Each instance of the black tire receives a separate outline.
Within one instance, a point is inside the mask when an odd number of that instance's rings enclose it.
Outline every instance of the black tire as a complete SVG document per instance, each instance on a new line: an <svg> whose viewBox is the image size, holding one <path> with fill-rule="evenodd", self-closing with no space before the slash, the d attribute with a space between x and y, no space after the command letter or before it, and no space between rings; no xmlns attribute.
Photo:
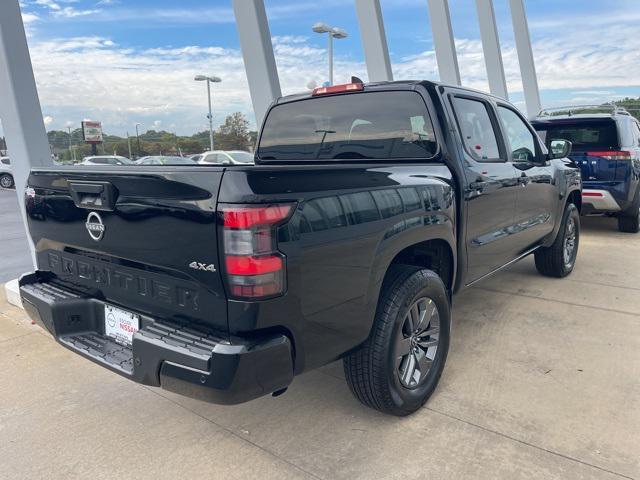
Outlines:
<svg viewBox="0 0 640 480"><path fill-rule="evenodd" d="M449 297L441 278L433 271L405 266L396 266L383 286L370 336L366 342L343 360L346 379L352 393L364 405L388 414L403 416L410 414L422 407L436 388L446 361L449 346L451 318ZM425 319L430 316L420 339L418 328L407 336L405 328L415 304L425 304L429 310L421 310L416 318ZM404 361L414 357L414 370L418 375L417 381L412 373L409 377L409 383L415 381L416 385L402 385L407 376L401 371ZM431 358L427 355L429 347L422 349L422 345L435 343L435 350ZM408 353L401 357L398 352L406 345L410 345ZM438 314L438 328L434 328L432 321ZM423 374L421 361L428 370Z"/></svg>
<svg viewBox="0 0 640 480"><path fill-rule="evenodd" d="M622 214L618 218L618 230L625 233L637 233L640 231L640 192L635 196L639 197L634 203L634 205L631 210Z"/></svg>
<svg viewBox="0 0 640 480"><path fill-rule="evenodd" d="M14 186L14 180L11 174L3 174L1 175L0 176L0 186L7 189L15 187Z"/></svg>
<svg viewBox="0 0 640 480"><path fill-rule="evenodd" d="M580 232L580 216L577 207L572 203L567 203L563 215L561 224L554 243L549 247L538 248L535 252L535 264L539 273L546 276L562 278L570 274L573 270L577 256L579 246ZM571 232L570 224L573 224L573 247L569 256L565 255L565 248L570 240Z"/></svg>

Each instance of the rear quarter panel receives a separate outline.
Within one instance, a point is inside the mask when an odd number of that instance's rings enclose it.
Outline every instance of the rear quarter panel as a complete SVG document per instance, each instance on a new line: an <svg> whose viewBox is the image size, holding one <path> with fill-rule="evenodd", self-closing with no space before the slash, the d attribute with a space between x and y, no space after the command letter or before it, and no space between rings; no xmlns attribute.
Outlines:
<svg viewBox="0 0 640 480"><path fill-rule="evenodd" d="M268 301L252 303L231 301L229 307L229 323L232 334L263 328L285 328L294 338L297 352L296 367L297 372L327 363L364 341L369 335L383 278L390 263L401 250L411 245L435 238L445 240L455 253L455 196L450 172L444 164L396 165L368 165L257 167L246 169L229 169L225 173L219 197L220 203L244 203L295 202L297 207L289 222L279 230L279 248L287 257L288 290L285 296Z"/></svg>

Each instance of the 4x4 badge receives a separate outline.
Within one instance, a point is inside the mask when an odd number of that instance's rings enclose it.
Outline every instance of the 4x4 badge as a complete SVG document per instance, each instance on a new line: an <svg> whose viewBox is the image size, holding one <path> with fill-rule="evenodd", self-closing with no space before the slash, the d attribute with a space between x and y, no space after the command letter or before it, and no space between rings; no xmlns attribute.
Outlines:
<svg viewBox="0 0 640 480"><path fill-rule="evenodd" d="M215 272L217 271L214 264L206 264L194 261L189 264L190 268L198 270L211 272Z"/></svg>

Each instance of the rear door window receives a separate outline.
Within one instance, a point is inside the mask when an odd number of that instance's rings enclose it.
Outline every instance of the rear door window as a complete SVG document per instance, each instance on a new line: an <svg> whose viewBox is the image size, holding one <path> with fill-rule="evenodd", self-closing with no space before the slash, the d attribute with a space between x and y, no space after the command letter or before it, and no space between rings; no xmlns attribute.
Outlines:
<svg viewBox="0 0 640 480"><path fill-rule="evenodd" d="M324 97L317 97L275 106L266 119L258 150L258 159L265 161L273 160L288 161L359 159L425 159L432 158L437 152L437 144L432 123L423 99L418 93L410 91L386 91L358 93Z"/></svg>
<svg viewBox="0 0 640 480"><path fill-rule="evenodd" d="M457 119L465 147L468 153L477 161L494 161L500 159L500 152L496 135L486 104L481 101L460 97L453 97L453 103Z"/></svg>

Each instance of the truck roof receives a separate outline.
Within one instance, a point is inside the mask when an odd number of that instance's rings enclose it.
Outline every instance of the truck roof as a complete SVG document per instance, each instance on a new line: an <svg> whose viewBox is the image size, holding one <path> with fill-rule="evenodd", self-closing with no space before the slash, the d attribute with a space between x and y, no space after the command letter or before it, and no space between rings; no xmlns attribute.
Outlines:
<svg viewBox="0 0 640 480"><path fill-rule="evenodd" d="M435 87L439 86L458 89L475 93L491 97L504 102L505 100L490 93L471 88L428 80L399 80L397 81L390 81L363 83L365 91L403 90L412 90L418 85ZM311 98L313 98L311 91L288 95L281 97L275 101L275 104L281 104Z"/></svg>

